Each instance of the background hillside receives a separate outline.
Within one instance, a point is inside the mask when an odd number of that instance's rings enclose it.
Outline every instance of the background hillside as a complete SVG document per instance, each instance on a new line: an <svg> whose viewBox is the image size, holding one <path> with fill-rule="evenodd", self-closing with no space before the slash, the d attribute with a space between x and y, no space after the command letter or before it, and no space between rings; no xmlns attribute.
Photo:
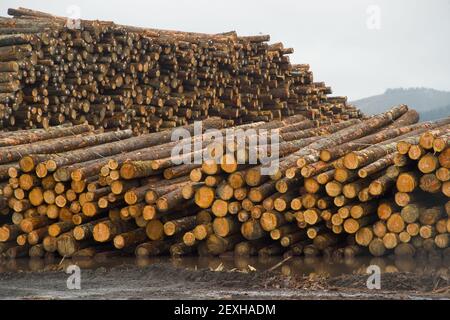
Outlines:
<svg viewBox="0 0 450 320"><path fill-rule="evenodd" d="M406 104L419 112L421 120L432 120L448 116L450 116L450 92L426 88L397 88L393 89L388 89L382 94L369 97L350 102L362 110L365 114L370 115L384 111L390 107L401 103Z"/></svg>

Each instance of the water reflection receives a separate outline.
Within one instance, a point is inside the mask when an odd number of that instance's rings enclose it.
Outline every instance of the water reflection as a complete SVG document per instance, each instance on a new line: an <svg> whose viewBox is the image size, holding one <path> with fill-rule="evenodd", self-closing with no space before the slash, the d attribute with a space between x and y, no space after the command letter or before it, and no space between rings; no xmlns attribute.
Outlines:
<svg viewBox="0 0 450 320"><path fill-rule="evenodd" d="M82 269L94 269L103 268L107 270L118 266L133 265L142 268L155 264L171 264L176 267L194 270L205 269L227 272L262 272L273 269L273 272L277 272L287 276L294 275L307 275L336 276L344 274L366 274L367 266L372 265L378 265L382 272L411 272L419 274L437 272L446 275L450 274L450 259L446 258L421 259L413 258L386 257L380 258L362 257L346 258L302 257L293 257L282 263L283 258L279 257L186 257L179 258L165 257L149 257L143 258L111 256L106 259L102 258L64 259L49 255L42 259L31 258L27 259L0 260L0 272L17 272L32 271L36 272L64 270L69 264L77 264Z"/></svg>

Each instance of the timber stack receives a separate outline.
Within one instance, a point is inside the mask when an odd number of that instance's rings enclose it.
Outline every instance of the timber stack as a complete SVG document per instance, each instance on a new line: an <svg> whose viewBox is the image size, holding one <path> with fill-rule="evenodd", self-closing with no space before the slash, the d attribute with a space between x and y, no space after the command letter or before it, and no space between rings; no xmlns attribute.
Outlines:
<svg viewBox="0 0 450 320"><path fill-rule="evenodd" d="M278 170L268 176L262 175L262 166L236 166L230 156L218 163L203 163L201 173L193 173L194 177L202 175L206 184L198 189L194 197L198 206L212 213L214 220L207 226L195 227L207 231L208 235L204 244L198 243L201 252L222 254L233 249L235 254L283 255L320 255L353 256L368 253L377 256L394 253L401 256L449 254L450 210L448 172L448 139L450 128L450 118L429 122L418 123L418 114L403 105L352 126L327 135L290 154L281 156ZM215 188L208 185L207 180L216 175L226 176L221 184ZM191 239L202 240L204 232L196 239L197 228L186 235L185 244L196 243Z"/></svg>
<svg viewBox="0 0 450 320"><path fill-rule="evenodd" d="M204 255L319 256L352 257L358 255L438 256L450 254L450 117L421 123L417 112L402 104L370 117L365 117L342 97L330 97L331 89L321 82L314 82L309 66L291 64L288 55L294 51L278 43L269 45L269 35L239 37L235 32L206 34L131 27L104 21L73 20L27 9L8 9L11 18L0 18L0 127L7 131L0 134L0 254L10 258L51 256L76 257L111 256L134 253L139 256L199 254Z"/></svg>
<svg viewBox="0 0 450 320"><path fill-rule="evenodd" d="M155 154L164 147L170 152L170 148L173 130L144 134L134 137L131 130L125 130L104 132L100 129L95 130L92 126L84 124L75 126L65 125L48 129L32 129L3 133L0 140L0 180L2 184L1 208L3 213L0 223L13 222L0 227L0 251L8 250L12 242L21 244L21 248L11 249L12 257L27 254L26 249L29 244L46 243L44 237L48 235L59 235L62 231L73 226L70 221L78 219L90 220L81 211L85 199L97 202L99 194L105 190L96 191L97 186L100 190L105 180L99 179L99 168L108 163L116 163L120 157ZM229 121L214 117L202 121L202 130L221 129L230 124ZM191 134L195 133L195 126L191 124L180 128ZM55 233L47 231L49 225L56 220L62 223L54 226ZM72 218L75 213L80 213L80 216ZM88 186L92 192L87 195Z"/></svg>
<svg viewBox="0 0 450 320"><path fill-rule="evenodd" d="M233 120L236 125L257 121L267 121L297 114L322 123L329 123L361 117L360 111L346 103L346 97L328 97L332 90L321 82L314 82L312 73L307 64L290 64L289 55L294 49L284 47L281 43L268 44L269 35L237 36L235 32L208 34L131 27L104 21L73 20L23 8L7 10L13 18L0 18L0 126L9 130L55 126L65 123L80 124L87 122L96 128L115 129L131 129L136 133L152 132L183 125L212 116Z"/></svg>
<svg viewBox="0 0 450 320"><path fill-rule="evenodd" d="M51 130L63 131L68 128L81 130L77 136L64 139L76 139L81 146L60 146L58 135L52 138L38 138L41 129L26 130L9 140L2 161L13 168L6 171L9 178L3 188L4 225L0 229L0 250L8 257L58 255L70 257L110 256L133 253L139 256L196 254L203 255L217 255L233 253L237 255L313 255L350 256L369 254L379 256L393 253L403 256L448 254L450 204L449 199L449 152L450 118L418 123L418 113L404 105L400 105L364 120L356 119L318 126L316 122L299 115L271 121L239 125L231 128L244 130L253 129L246 137L246 141L267 136L265 130L278 134L278 141L261 142L254 148L240 144L238 133L222 141L206 129L215 129L222 134L228 133L230 123L217 117L203 121L203 131L195 133L193 124L183 128L192 135L179 141L171 141L172 130L131 137L131 131L116 131L116 141L103 141L99 138L112 132L101 133L88 126L59 127ZM274 160L269 157L278 154L278 165L271 168ZM195 163L196 156L211 156ZM177 149L187 151L182 154L172 154ZM34 138L33 149L26 142Z"/></svg>
<svg viewBox="0 0 450 320"><path fill-rule="evenodd" d="M132 136L131 130L104 132L85 125L55 127L49 130L33 129L5 133L0 146L1 178L5 181L2 187L4 216L1 221L0 236L3 251L14 257L28 254L28 250L38 245L39 249L33 249L33 256L39 253L60 251L61 255L70 256L81 245L93 245L98 238L92 233L84 235L85 224L93 226L101 219L108 218L109 223L120 221L123 228L137 229L147 226L147 222L158 216L151 216L151 207L144 208L144 199L152 204L156 201L164 202L158 197L175 190L170 199L170 212L176 210L178 214L196 212L193 202L180 204L179 189L189 182L190 170L202 164L177 164L176 158L172 156L172 151L180 142L171 140L176 129L193 136L182 141L188 146L201 141L201 152L208 147L208 130L216 129L223 134L231 122L217 117L212 117L202 121L199 133L195 124L160 132ZM299 114L281 121L259 122L238 126L239 129L279 129L285 132L314 127L316 123ZM68 240L57 247L57 238ZM191 157L193 153L182 156L178 160ZM149 200L151 195L155 198L153 202ZM67 238L72 233L77 236ZM98 242L108 242L109 238ZM117 245L122 249L126 245Z"/></svg>

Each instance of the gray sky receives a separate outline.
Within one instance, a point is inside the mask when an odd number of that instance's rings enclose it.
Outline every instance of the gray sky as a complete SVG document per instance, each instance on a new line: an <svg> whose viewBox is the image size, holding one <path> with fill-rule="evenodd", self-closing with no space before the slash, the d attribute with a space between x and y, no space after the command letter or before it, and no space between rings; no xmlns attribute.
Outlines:
<svg viewBox="0 0 450 320"><path fill-rule="evenodd" d="M72 4L80 8L81 18L111 20L119 23L165 29L214 33L236 30L240 35L271 34L271 42L283 42L286 47L293 47L296 52L290 57L293 63L310 63L316 81L324 81L333 88L334 94L347 96L352 100L380 93L391 87L428 87L443 90L450 90L450 0L320 0L314 1L274 0L160 0L156 1L120 0L99 1L87 0L20 1L2 0L0 4L0 16L6 16L7 8L21 6L65 16L69 15Z"/></svg>

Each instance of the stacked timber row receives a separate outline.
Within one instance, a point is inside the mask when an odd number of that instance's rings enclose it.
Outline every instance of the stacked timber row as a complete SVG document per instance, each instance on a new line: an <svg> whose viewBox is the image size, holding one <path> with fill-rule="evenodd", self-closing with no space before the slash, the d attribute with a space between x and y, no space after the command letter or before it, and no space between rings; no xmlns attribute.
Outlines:
<svg viewBox="0 0 450 320"><path fill-rule="evenodd" d="M400 212L401 221L397 218L400 223L397 227L399 242L410 243L410 246L402 245L409 250L416 248L432 251L438 248L444 249L450 247L450 130L447 125L447 130L434 130L424 133L418 138L401 141L397 146L397 152L394 159L395 168L398 175L395 182L396 192L394 197L396 206ZM384 220L392 219L392 215L388 217L384 216Z"/></svg>
<svg viewBox="0 0 450 320"><path fill-rule="evenodd" d="M0 252L10 249L10 256L28 255L28 247L33 244L41 244L47 235L57 235L70 226L74 213L82 213L81 209L88 187L93 191L104 182L97 179L100 167L111 162L113 156L117 159L121 156L147 154L153 154L172 139L172 130L155 133L143 134L134 138L131 130L112 131L103 133L102 130L95 130L89 125L83 125L54 127L49 129L34 129L0 133L0 176L2 183L2 194L0 202L2 212L0 224L6 224L0 228ZM227 125L228 121L213 117L203 121L201 130L220 129ZM56 234L47 230L51 223L61 221L61 228L54 226ZM194 124L182 127L187 132L194 134ZM95 195L89 194L88 198L98 196L99 190ZM19 243L20 247L15 248Z"/></svg>
<svg viewBox="0 0 450 320"><path fill-rule="evenodd" d="M321 192L330 199L331 206L321 213L327 218L334 234L353 234L355 243L360 246L359 252L369 251L373 256L380 256L391 253L402 256L433 255L443 252L449 254L450 208L448 185L448 151L447 144L450 131L450 117L430 123L421 123L417 125L401 127L402 135L395 137L391 134L399 129L387 129L374 135L368 136L343 145L321 150L319 161L333 164L332 172L317 175L311 184L316 186L311 191ZM299 158L297 162L302 174L311 170L312 166L307 164L308 158ZM436 148L432 147L436 140Z"/></svg>
<svg viewBox="0 0 450 320"><path fill-rule="evenodd" d="M368 253L378 256L393 253L400 255L427 254L448 254L449 215L448 166L450 119L418 123L418 114L403 104L365 120L354 119L333 124L316 127L313 122L298 115L274 121L240 125L235 129L255 129L247 139L263 137L265 128L277 133L280 141L248 148L240 146L236 136L221 142L206 132L182 140L184 147L200 147L173 158L171 152L180 142L171 142L166 132L150 134L101 145L52 154L21 156L18 170L7 173L17 176L18 184L12 178L4 189L8 195L7 204L13 212L0 230L3 252L10 257L25 255L42 256L56 252L63 256L111 255L134 252L140 256L167 254L178 255L192 254L217 255L233 252L238 255L342 255L351 256ZM268 175L263 171L271 165L264 156L265 151L272 153L278 150L280 164ZM204 120L204 127L226 131L222 119ZM216 157L200 162L180 163L180 160L192 160L202 152ZM257 150L256 163L241 163L239 159L251 159ZM185 126L189 132L194 126Z"/></svg>
<svg viewBox="0 0 450 320"><path fill-rule="evenodd" d="M296 114L301 114L311 119L329 123L335 121L361 117L359 111L346 103L346 97L326 97L332 90L321 82L315 82L308 65L295 65L290 63L289 56L293 49L283 47L282 43L268 44L269 36L262 35L245 37L239 37L233 32L215 35L139 28L100 21L74 21L40 12L20 8L7 10L14 18L0 18L0 115L1 127L9 129L44 127L66 123L80 124L86 121L95 127L129 129L138 132L158 131L213 116L234 120L235 124L257 121L266 121Z"/></svg>
<svg viewBox="0 0 450 320"><path fill-rule="evenodd" d="M90 253L114 247L111 241L126 231L133 231L123 244L120 237L114 241L116 248L126 249L140 242L158 237L152 235L155 223L149 224L150 220L175 218L194 214L197 210L192 202L180 201L180 188L186 185L193 187L189 180L190 170L202 164L176 164L176 159L171 156L172 149L181 142L171 140L174 129L132 137L131 130L99 133L86 124L72 127L53 128L49 130L35 129L8 133L8 138L1 139L0 162L4 164L4 178L9 178L3 188L2 206L5 210L1 223L0 233L1 251L12 257L25 255L40 256L47 252L58 252L63 256L70 256L83 247ZM258 122L237 127L241 129L276 129L284 132L287 141L295 140L295 134L286 134L300 129L315 128L315 122L296 114L282 121ZM202 122L202 131L198 132L195 125L188 125L181 128L194 137L183 140L186 145L193 145L200 141L200 152L210 144L208 130L216 129L223 134L230 122L219 118L209 118ZM162 209L152 211L146 204L155 204L157 199ZM170 198L166 209L160 196L169 193ZM346 126L358 120L345 121L341 126ZM174 213L161 218L161 212ZM179 158L191 158L195 152ZM81 133L67 138L67 133L74 135L77 131ZM146 237L133 238L134 234ZM96 229L91 229L103 221Z"/></svg>
<svg viewBox="0 0 450 320"><path fill-rule="evenodd" d="M197 205L211 213L214 219L209 223L197 226L185 233L183 240L186 246L197 246L199 253L220 255L232 250L236 255L312 255L353 256L368 253L377 256L393 253L403 256L450 254L448 246L450 206L448 188L448 139L450 128L450 118L432 122L417 123L419 115L405 106L398 106L385 113L313 141L293 153L282 156L278 170L269 177L262 174L261 166L238 166L229 156L218 163L204 162L201 169L193 169L191 179L204 181L204 185L198 188L194 196ZM427 147L420 147L425 158L420 165L404 160L398 162L397 148L406 143L414 143L422 140L427 141ZM402 199L405 207L408 200L413 204L405 209L395 203L394 193L403 189L403 194L395 196ZM434 199L424 194L420 197L421 192L434 192ZM220 178L220 183L216 186L210 182ZM399 185L409 185L408 191ZM426 168L427 174L420 174ZM435 143L439 147L432 149Z"/></svg>
<svg viewBox="0 0 450 320"><path fill-rule="evenodd" d="M7 215L9 211L6 199L12 190L9 189L8 183L14 185L18 182L17 177L17 172L19 169L19 159L26 154L36 152L48 152L52 153L64 150L69 150L75 146L79 148L86 146L118 140L122 138L126 138L132 135L131 130L115 133L103 133L102 130L95 130L90 126L86 124L76 126L64 125L47 130L41 129L33 129L24 131L6 132L0 133L0 207L3 215ZM5 221L1 218L0 223ZM60 143L68 141L63 145Z"/></svg>

